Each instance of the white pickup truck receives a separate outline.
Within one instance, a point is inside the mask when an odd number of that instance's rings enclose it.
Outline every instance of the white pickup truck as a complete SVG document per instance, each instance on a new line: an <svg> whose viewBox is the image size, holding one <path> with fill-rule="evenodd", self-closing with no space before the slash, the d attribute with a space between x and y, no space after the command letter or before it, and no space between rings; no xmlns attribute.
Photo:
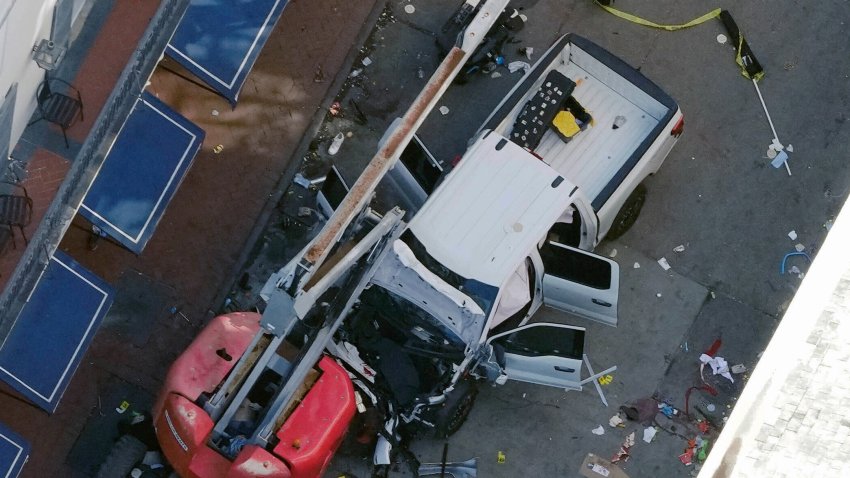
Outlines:
<svg viewBox="0 0 850 478"><path fill-rule="evenodd" d="M376 450L375 465L386 466L399 429L409 424L432 429L444 437L458 429L470 411L476 395L475 378L499 384L509 379L575 390L596 377L582 377L585 329L579 326L528 322L543 304L592 320L616 326L619 273L617 263L589 252L612 227L628 226L641 205L633 193L646 176L656 171L681 132L682 116L675 102L637 71L585 39L566 35L547 51L488 119L457 166L437 186L419 181L422 168L398 167L406 176L395 176L396 184L412 182L431 194L407 223L398 208L388 212L363 240L358 232L336 244L324 267L290 299L281 294L293 288L306 263L297 258L270 278L261 294L271 299L263 317L277 317L275 310L294 303L314 304L310 312L300 312L296 338L334 316L337 328L326 345L329 353L346 365L355 386L386 419ZM336 175L329 176L318 198L329 209L336 208L347 187ZM562 122L565 107L569 121L582 121L585 127ZM559 133L549 128L557 120Z"/></svg>

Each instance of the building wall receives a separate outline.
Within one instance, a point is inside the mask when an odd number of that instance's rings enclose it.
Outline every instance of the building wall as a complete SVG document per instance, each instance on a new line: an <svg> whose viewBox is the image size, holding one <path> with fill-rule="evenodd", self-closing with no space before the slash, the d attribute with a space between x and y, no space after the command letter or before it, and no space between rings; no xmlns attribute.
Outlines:
<svg viewBox="0 0 850 478"><path fill-rule="evenodd" d="M32 59L32 48L41 39L50 36L55 0L1 0L0 5L0 58L0 94L3 98L3 109L7 115L11 112L11 130L0 131L0 147L4 144L15 144L23 131L35 107L35 92L44 72ZM17 83L17 95L9 100L16 100L14 106L7 103L7 95L12 85Z"/></svg>
<svg viewBox="0 0 850 478"><path fill-rule="evenodd" d="M55 33L59 33L62 38L57 38L57 44L67 46L70 30L67 26L72 24L83 8L86 0L0 0L0 155L6 155L6 145L14 145L20 137L36 107L35 93L45 73L32 58L32 47L44 38L53 38ZM17 83L17 95L8 95ZM61 12L62 18L54 19L55 12ZM63 27L54 28L54 20ZM7 121L3 121L2 116L7 116Z"/></svg>

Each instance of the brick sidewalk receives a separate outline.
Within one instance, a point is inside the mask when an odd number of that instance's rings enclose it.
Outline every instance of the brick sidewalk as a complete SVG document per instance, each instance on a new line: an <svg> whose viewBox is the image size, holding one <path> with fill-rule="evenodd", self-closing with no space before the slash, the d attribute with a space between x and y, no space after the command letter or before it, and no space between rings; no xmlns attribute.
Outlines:
<svg viewBox="0 0 850 478"><path fill-rule="evenodd" d="M103 402L108 384L120 380L154 396L171 361L183 349L216 304L212 300L233 280L232 274L255 225L282 175L288 170L299 143L328 95L336 74L343 67L376 2L349 2L342 0L311 2L291 0L241 92L240 102L234 110L223 99L160 68L153 76L148 90L207 131L206 141L143 254L138 257L110 242L102 242L95 251L88 250L87 224L78 218L66 234L59 248L113 285L135 270L170 292L173 305L180 306L189 321L167 313L146 327L150 337L141 348L102 326L53 417L19 400L6 388L0 398L0 420L30 441L33 450L22 477L84 476L87 471L68 463L68 455L90 418L111 413L116 404ZM133 49L147 22L158 2L131 2L116 1L79 66L75 82L84 95L86 119L69 131L69 139L82 143ZM55 183L55 175L66 172L69 164L47 150L37 150L31 159L28 183L39 195L39 209L48 207L42 194L53 195L45 182L36 184L36 164L45 164L40 173ZM324 71L324 81L314 82L317 67ZM224 149L217 155L212 149L220 143Z"/></svg>

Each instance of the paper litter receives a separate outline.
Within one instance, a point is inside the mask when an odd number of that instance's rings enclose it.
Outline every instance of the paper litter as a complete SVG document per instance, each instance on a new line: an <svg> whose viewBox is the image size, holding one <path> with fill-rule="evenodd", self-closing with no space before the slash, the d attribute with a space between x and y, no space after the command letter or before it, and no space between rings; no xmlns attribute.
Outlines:
<svg viewBox="0 0 850 478"><path fill-rule="evenodd" d="M616 427L621 425L625 422L620 418L619 414L617 414L612 416L609 420L609 425L612 427Z"/></svg>
<svg viewBox="0 0 850 478"><path fill-rule="evenodd" d="M699 358L703 365L708 364L712 369L714 375L719 374L734 384L734 380L730 372L728 364L724 358L718 356L712 357L703 353ZM701 370L702 372L702 365Z"/></svg>
<svg viewBox="0 0 850 478"><path fill-rule="evenodd" d="M657 433L657 429L653 427L648 427L644 429L643 436L643 441L650 444L656 434Z"/></svg>
<svg viewBox="0 0 850 478"><path fill-rule="evenodd" d="M508 64L508 69L510 73L514 73L521 70L526 73L531 67L527 62L519 61L514 61Z"/></svg>

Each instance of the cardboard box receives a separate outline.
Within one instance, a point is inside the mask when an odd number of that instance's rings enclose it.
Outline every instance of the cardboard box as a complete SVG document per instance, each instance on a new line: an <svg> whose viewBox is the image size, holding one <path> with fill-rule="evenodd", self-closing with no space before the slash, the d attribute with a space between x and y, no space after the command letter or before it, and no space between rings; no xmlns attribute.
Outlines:
<svg viewBox="0 0 850 478"><path fill-rule="evenodd" d="M625 472L617 466L609 461L590 453L585 458L581 465L579 472L582 476L589 478L629 478Z"/></svg>

